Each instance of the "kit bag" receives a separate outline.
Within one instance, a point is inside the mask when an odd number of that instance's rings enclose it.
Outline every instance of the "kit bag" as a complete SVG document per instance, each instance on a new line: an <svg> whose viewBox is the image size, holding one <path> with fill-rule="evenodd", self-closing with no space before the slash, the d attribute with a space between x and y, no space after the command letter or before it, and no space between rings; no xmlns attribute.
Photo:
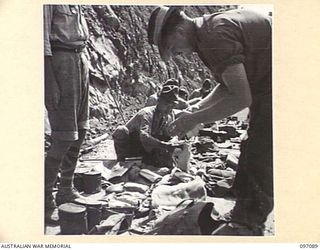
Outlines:
<svg viewBox="0 0 320 250"><path fill-rule="evenodd" d="M175 209L165 216L158 219L153 230L148 234L157 235L210 235L221 223L221 221L217 221L212 218L212 215L217 216L218 214L214 207L214 204L209 202L195 202L192 200L186 200L181 203Z"/></svg>

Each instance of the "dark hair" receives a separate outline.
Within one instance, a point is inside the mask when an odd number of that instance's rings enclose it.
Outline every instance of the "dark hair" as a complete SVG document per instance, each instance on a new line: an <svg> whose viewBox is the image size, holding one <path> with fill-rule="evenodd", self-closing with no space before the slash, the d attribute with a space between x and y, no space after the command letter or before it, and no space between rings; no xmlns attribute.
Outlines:
<svg viewBox="0 0 320 250"><path fill-rule="evenodd" d="M171 78L169 79L162 85L163 87L167 85L172 85L179 86L180 85L178 81L179 80L173 79L175 78Z"/></svg>

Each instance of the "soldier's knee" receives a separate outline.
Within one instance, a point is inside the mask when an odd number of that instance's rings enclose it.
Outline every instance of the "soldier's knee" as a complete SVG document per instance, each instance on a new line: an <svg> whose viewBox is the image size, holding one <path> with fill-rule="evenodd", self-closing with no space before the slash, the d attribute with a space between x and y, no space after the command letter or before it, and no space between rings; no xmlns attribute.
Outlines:
<svg viewBox="0 0 320 250"><path fill-rule="evenodd" d="M122 125L120 127L119 125L113 133L112 136L114 140L122 140L128 138L129 134L129 131L127 127Z"/></svg>
<svg viewBox="0 0 320 250"><path fill-rule="evenodd" d="M73 142L71 141L65 141L57 140L53 140L51 145L50 149L47 154L51 157L58 160L62 160L62 159L68 151Z"/></svg>

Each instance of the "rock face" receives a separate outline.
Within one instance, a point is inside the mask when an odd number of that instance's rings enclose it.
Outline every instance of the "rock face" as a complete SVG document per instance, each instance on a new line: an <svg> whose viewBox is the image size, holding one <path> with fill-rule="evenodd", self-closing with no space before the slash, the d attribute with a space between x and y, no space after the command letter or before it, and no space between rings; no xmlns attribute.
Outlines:
<svg viewBox="0 0 320 250"><path fill-rule="evenodd" d="M91 127L86 139L92 139L104 133L111 134L117 126L126 122L139 110L144 107L147 97L153 93L166 80L173 77L178 78L181 82L190 92L201 85L204 79L212 76L196 54L185 57L177 57L166 64L160 59L157 48L149 45L147 37L147 28L150 15L155 6L129 5L113 6L101 5L83 5L83 12L89 28L90 37L85 54L89 62L90 76L90 123ZM186 6L185 11L191 18L227 9L235 9L235 5L221 5L217 6ZM50 129L47 125L45 133L50 133Z"/></svg>
<svg viewBox="0 0 320 250"><path fill-rule="evenodd" d="M169 63L165 63L161 61L158 53L157 48L149 46L147 38L147 26L150 15L155 6L127 6L84 5L83 8L85 17L87 21L90 33L90 39L86 53L86 56L90 62L90 115L95 124L106 122L108 123L108 128L104 127L107 132L113 130L115 125L127 121L138 110L143 107L147 96L153 93L160 84L167 79L172 77L179 78L182 84L187 87L189 91L199 86L205 77L211 77L210 73L196 55L191 55L188 57L180 57L176 58ZM192 17L200 16L201 15L216 12L222 9L232 9L236 6L189 6L185 8L186 13Z"/></svg>

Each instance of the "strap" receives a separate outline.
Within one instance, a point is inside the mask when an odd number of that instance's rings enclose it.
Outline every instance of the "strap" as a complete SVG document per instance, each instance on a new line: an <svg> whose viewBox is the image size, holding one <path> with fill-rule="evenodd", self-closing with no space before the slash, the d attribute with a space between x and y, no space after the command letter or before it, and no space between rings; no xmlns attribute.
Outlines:
<svg viewBox="0 0 320 250"><path fill-rule="evenodd" d="M176 208L180 207L181 206L186 202L189 201L190 203L184 208L188 208L194 205L195 203L194 199L188 198L190 199L186 199L182 201L178 204L177 204Z"/></svg>

